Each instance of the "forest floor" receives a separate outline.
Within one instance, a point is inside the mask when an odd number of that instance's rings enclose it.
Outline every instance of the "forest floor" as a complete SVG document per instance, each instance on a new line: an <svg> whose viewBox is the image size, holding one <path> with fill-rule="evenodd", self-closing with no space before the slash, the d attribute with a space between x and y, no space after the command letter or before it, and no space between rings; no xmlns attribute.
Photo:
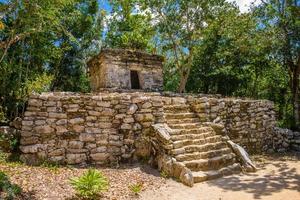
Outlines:
<svg viewBox="0 0 300 200"><path fill-rule="evenodd" d="M280 154L253 156L252 157L259 169L256 173L242 173L210 181L195 184L193 188L188 187L171 179L164 179L157 170L153 169L147 165L123 165L116 169L110 168L98 168L109 179L110 185L109 190L103 194L101 199L120 200L118 199L166 200L242 200L258 199L267 200L277 200L284 199L295 200L300 199L300 154L290 153L285 155ZM76 199L75 193L70 184L69 179L83 174L87 169L76 168L72 167L60 167L48 165L44 165L37 167L27 166L19 162L7 161L0 159L0 171L4 171L10 178L11 182L20 186L23 191L19 199L26 200L45 200ZM134 184L142 184L142 190L139 196L133 194L129 187Z"/></svg>
<svg viewBox="0 0 300 200"><path fill-rule="evenodd" d="M164 200L181 200L185 199L192 200L251 200L255 199L266 200L300 200L300 153L291 153L284 155L280 154L252 156L252 158L258 167L258 171L254 173L242 173L225 177L218 179L195 184L192 188L186 186L173 180L169 179L164 186L154 190L148 190L142 193L140 198L144 200L151 200L155 199Z"/></svg>
<svg viewBox="0 0 300 200"><path fill-rule="evenodd" d="M70 184L70 179L82 175L89 168L77 168L69 166L63 167L46 164L39 166L28 166L20 162L6 161L1 158L0 165L0 170L6 173L9 177L11 182L22 188L22 193L17 200L78 200L73 189ZM138 184L142 185L142 190L151 190L155 188L158 188L166 183L166 179L162 178L159 172L147 165L136 164L132 165L123 165L118 168L95 168L102 172L109 179L109 187L108 191L102 194L101 199L108 200L139 199L139 197L130 190L130 186Z"/></svg>

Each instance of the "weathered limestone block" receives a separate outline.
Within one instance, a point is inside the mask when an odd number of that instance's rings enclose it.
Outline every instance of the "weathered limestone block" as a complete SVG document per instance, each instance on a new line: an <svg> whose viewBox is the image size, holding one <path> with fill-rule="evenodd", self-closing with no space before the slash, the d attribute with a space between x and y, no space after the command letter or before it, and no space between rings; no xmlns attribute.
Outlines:
<svg viewBox="0 0 300 200"><path fill-rule="evenodd" d="M101 112L95 111L88 111L88 114L92 116L101 116Z"/></svg>
<svg viewBox="0 0 300 200"><path fill-rule="evenodd" d="M85 132L92 135L93 134L97 134L101 133L101 129L99 128L85 128Z"/></svg>
<svg viewBox="0 0 300 200"><path fill-rule="evenodd" d="M66 159L67 164L81 164L86 162L87 158L86 154L67 154L66 157L67 161Z"/></svg>
<svg viewBox="0 0 300 200"><path fill-rule="evenodd" d="M68 132L68 129L64 126L57 126L55 127L56 133L60 134Z"/></svg>
<svg viewBox="0 0 300 200"><path fill-rule="evenodd" d="M81 124L85 122L85 120L81 118L73 118L75 119L71 119L70 118L69 123L73 125L76 124Z"/></svg>
<svg viewBox="0 0 300 200"><path fill-rule="evenodd" d="M85 129L85 127L81 125L74 125L72 128L73 131L77 133L80 133L84 131Z"/></svg>
<svg viewBox="0 0 300 200"><path fill-rule="evenodd" d="M45 134L54 133L54 129L50 126L48 125L44 125L46 126L38 126L34 128L34 131L40 134Z"/></svg>
<svg viewBox="0 0 300 200"><path fill-rule="evenodd" d="M63 156L65 152L65 149L55 149L55 150L48 152L48 156L53 157L59 156Z"/></svg>
<svg viewBox="0 0 300 200"><path fill-rule="evenodd" d="M68 147L72 149L82 149L84 145L84 143L80 141L70 141Z"/></svg>
<svg viewBox="0 0 300 200"><path fill-rule="evenodd" d="M50 113L49 114L49 118L62 119L66 119L67 118L67 114L63 113L56 113L52 112Z"/></svg>
<svg viewBox="0 0 300 200"><path fill-rule="evenodd" d="M147 113L145 114L135 114L135 119L140 122L153 121L154 119L154 118L153 114Z"/></svg>
<svg viewBox="0 0 300 200"><path fill-rule="evenodd" d="M34 145L20 146L20 151L21 149L22 153L28 154L29 153L37 153L39 150L40 149L44 146L40 144L36 144Z"/></svg>
<svg viewBox="0 0 300 200"><path fill-rule="evenodd" d="M35 136L36 137L22 137L20 140L20 144L23 145L33 145L39 143L39 138Z"/></svg>
<svg viewBox="0 0 300 200"><path fill-rule="evenodd" d="M106 101L99 101L101 102L97 102L97 106L102 107L104 107L109 108L111 105L112 104L108 101L104 102Z"/></svg>
<svg viewBox="0 0 300 200"><path fill-rule="evenodd" d="M131 104L129 107L128 111L127 112L128 115L132 115L133 114L138 110L138 106L135 104Z"/></svg>
<svg viewBox="0 0 300 200"><path fill-rule="evenodd" d="M169 128L167 124L156 124L152 125L152 126L157 137L159 141L160 141L164 144L167 144L171 142L171 138L170 134L172 133L172 129Z"/></svg>
<svg viewBox="0 0 300 200"><path fill-rule="evenodd" d="M107 153L97 153L89 155L91 156L92 160L97 161L106 161L107 159L110 155Z"/></svg>
<svg viewBox="0 0 300 200"><path fill-rule="evenodd" d="M38 99L29 99L28 104L28 106L39 107L41 107L43 105L43 101Z"/></svg>
<svg viewBox="0 0 300 200"><path fill-rule="evenodd" d="M79 139L81 140L79 141L86 142L94 142L95 140L95 135L92 133L81 133Z"/></svg>
<svg viewBox="0 0 300 200"><path fill-rule="evenodd" d="M193 187L194 183L194 178L192 174L191 170L187 169L189 168L184 167L182 170L179 178L182 183L188 186Z"/></svg>

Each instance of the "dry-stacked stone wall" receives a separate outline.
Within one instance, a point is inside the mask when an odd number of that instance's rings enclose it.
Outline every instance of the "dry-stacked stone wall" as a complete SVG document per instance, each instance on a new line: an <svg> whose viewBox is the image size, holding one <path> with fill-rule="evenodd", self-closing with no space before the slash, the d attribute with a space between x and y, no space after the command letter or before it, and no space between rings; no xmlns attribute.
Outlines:
<svg viewBox="0 0 300 200"><path fill-rule="evenodd" d="M70 164L77 164L90 163L99 164L116 163L123 159L127 160L136 156L146 156L149 150L149 145L142 143L147 141L140 139L141 136L148 133L152 124L162 122L162 107L161 98L155 94L149 93L145 95L141 93L134 94L118 93L88 94L84 95L65 93L49 93L35 96L31 96L25 116L22 122L21 143L22 159L30 163L36 163L44 160L48 160L54 162Z"/></svg>
<svg viewBox="0 0 300 200"><path fill-rule="evenodd" d="M220 123L224 125L227 133L230 139L246 148L249 152L256 153L266 150L267 146L265 146L266 139L269 138L268 135L272 134L273 128L276 124L274 105L273 102L265 100L247 100L227 98L206 98L208 97L196 98L192 97L188 99L194 111L195 111L203 122L209 122Z"/></svg>
<svg viewBox="0 0 300 200"><path fill-rule="evenodd" d="M266 138L266 144L268 147L268 152L271 153L275 151L275 152L279 152L281 153L286 152L290 150L296 151L300 151L300 132L293 132L292 130L276 127L274 127L271 135L270 133L269 138Z"/></svg>
<svg viewBox="0 0 300 200"><path fill-rule="evenodd" d="M65 164L115 164L121 161L133 161L140 157L149 157L151 150L151 143L147 136L151 133L153 124L164 123L164 103L169 97L160 93L128 92L104 92L89 94L67 93L47 93L31 96L22 122L21 141L22 160L34 164L45 160ZM264 139L270 128L275 125L275 115L272 102L266 101L260 101L184 96L192 108L203 122L224 123L229 137L249 150L261 151L264 143Z"/></svg>

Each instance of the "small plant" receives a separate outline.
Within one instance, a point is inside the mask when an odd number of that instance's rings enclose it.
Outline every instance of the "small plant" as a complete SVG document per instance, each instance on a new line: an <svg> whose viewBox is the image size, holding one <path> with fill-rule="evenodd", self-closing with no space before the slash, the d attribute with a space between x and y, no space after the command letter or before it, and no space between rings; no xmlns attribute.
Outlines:
<svg viewBox="0 0 300 200"><path fill-rule="evenodd" d="M0 152L0 163L4 164L10 167L18 167L22 165L24 164L20 161L19 156L18 154L14 153L8 153Z"/></svg>
<svg viewBox="0 0 300 200"><path fill-rule="evenodd" d="M6 134L2 132L0 132L0 149L5 152L17 152L19 148L20 140L20 134L16 133L18 132Z"/></svg>
<svg viewBox="0 0 300 200"><path fill-rule="evenodd" d="M97 199L101 192L107 191L109 184L109 183L106 177L100 172L94 169L89 169L88 171L81 176L80 177L71 179L70 182L72 186L75 190L78 196L85 199Z"/></svg>
<svg viewBox="0 0 300 200"><path fill-rule="evenodd" d="M130 185L129 188L135 195L138 195L141 191L143 187L144 186L140 183L138 183L136 184Z"/></svg>
<svg viewBox="0 0 300 200"><path fill-rule="evenodd" d="M166 179L167 178L169 177L169 174L165 171L164 170L160 172L160 176Z"/></svg>
<svg viewBox="0 0 300 200"><path fill-rule="evenodd" d="M5 173L1 171L0 174L0 199L12 200L16 198L21 192L22 191L20 187L18 185L14 184L11 183L8 177Z"/></svg>
<svg viewBox="0 0 300 200"><path fill-rule="evenodd" d="M55 163L52 163L45 161L41 164L41 167L46 168L50 169L49 170L54 172L58 172L59 166L59 165Z"/></svg>

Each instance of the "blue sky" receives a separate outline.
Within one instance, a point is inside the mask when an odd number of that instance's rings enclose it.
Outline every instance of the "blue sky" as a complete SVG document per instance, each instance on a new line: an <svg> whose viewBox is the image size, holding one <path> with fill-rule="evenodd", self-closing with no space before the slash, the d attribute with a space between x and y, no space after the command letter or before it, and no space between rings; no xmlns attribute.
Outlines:
<svg viewBox="0 0 300 200"><path fill-rule="evenodd" d="M260 3L262 1L260 0L228 0L226 1L233 2L235 1L240 8L241 11L243 12L247 12L248 9L251 4L252 3L256 4L256 5ZM108 0L98 0L101 8L103 8L108 11L111 11L111 8L108 2ZM0 2L4 2L8 0L0 0Z"/></svg>
<svg viewBox="0 0 300 200"><path fill-rule="evenodd" d="M247 11L252 3L254 3L256 5L261 3L261 0L228 0L226 1L232 2L236 2L236 3L239 7L242 13L243 12L247 12ZM98 0L100 4L100 7L103 8L108 11L111 11L111 8L108 2L108 0Z"/></svg>
<svg viewBox="0 0 300 200"><path fill-rule="evenodd" d="M111 8L108 2L108 0L98 0L99 4L100 4L100 8L103 8L108 11L111 11Z"/></svg>

